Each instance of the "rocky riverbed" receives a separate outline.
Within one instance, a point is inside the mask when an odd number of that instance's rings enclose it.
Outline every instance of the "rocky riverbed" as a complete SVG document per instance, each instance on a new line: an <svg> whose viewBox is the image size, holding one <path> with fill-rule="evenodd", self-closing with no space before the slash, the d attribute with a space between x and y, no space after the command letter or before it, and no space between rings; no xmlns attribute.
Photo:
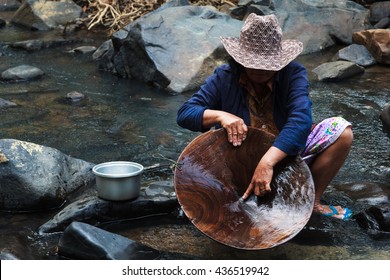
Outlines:
<svg viewBox="0 0 390 280"><path fill-rule="evenodd" d="M184 148L198 134L182 130L175 122L176 110L192 91L174 95L164 90L130 78L121 78L111 73L100 70L91 52L73 51L86 46L99 48L106 38L99 33L82 31L65 37L58 30L34 33L12 25L0 29L2 72L20 65L34 66L44 73L38 79L19 81L1 81L0 96L3 100L0 138L23 141L21 147L35 146L34 150L53 148L58 151L57 160L65 157L77 161L81 160L87 166L111 160L127 160L139 162L145 166L141 196L136 201L118 204L98 199L90 169L85 169L86 183L76 191L70 188L58 188L67 192L54 192L57 203L46 209L22 209L2 212L1 220L0 250L2 259L32 259L91 258L99 255L97 251L77 251L72 237L89 238L92 232L100 232L90 248L105 248L111 258L141 258L136 252L148 249L150 254L142 255L142 258L181 259L390 259L389 250L389 136L387 127L379 117L388 102L390 84L388 78L390 70L386 65L376 64L365 67L364 71L339 81L320 81L314 70L321 64L337 60L338 51L346 46L341 44L310 54L302 55L298 60L307 67L311 84L311 93L315 120L332 115L342 115L353 123L355 138L350 157L323 197L330 203L348 206L355 214L352 220L344 222L314 215L307 225L293 240L269 250L247 251L232 249L206 237L189 222L181 211L174 194L173 177L175 162ZM128 244L134 251L124 251L114 255L112 244L102 243L100 237L111 236L120 244ZM36 50L12 47L10 43L19 43L33 38L48 44ZM21 151L11 154L2 145L3 161L12 161L15 155L21 156ZM50 173L58 174L64 183L64 172L50 168ZM32 157L25 164L32 165L37 162ZM45 177L46 167L40 176ZM105 231L96 231L94 226ZM25 157L33 156L27 152Z"/></svg>

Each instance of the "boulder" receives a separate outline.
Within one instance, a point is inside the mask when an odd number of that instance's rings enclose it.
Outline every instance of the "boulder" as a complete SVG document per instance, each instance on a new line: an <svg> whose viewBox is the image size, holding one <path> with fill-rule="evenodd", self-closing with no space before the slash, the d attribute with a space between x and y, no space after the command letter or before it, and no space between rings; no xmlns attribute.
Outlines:
<svg viewBox="0 0 390 280"><path fill-rule="evenodd" d="M337 54L339 59L344 60L346 60L355 63L364 67L367 67L376 64L376 60L375 59L370 53L365 46L356 44L352 44L347 47L340 49Z"/></svg>
<svg viewBox="0 0 390 280"><path fill-rule="evenodd" d="M312 53L319 51L339 43L352 44L352 33L358 31L366 29L368 25L369 10L358 4L352 1L339 1L329 0L325 1L319 0L297 0L293 1L289 0L272 0L275 9L275 13L280 21L283 32L285 38L293 38L302 41L304 45L304 49L303 54Z"/></svg>
<svg viewBox="0 0 390 280"><path fill-rule="evenodd" d="M11 23L21 25L34 30L40 30L45 31L59 27L75 21L82 16L82 8L71 0L54 1L38 0L25 0L18 10L15 13L11 20Z"/></svg>
<svg viewBox="0 0 390 280"><path fill-rule="evenodd" d="M80 260L142 260L157 259L160 255L159 251L135 241L129 239L120 235L113 233L85 223L77 222L72 222L64 232L59 242L58 251L58 255L64 258Z"/></svg>
<svg viewBox="0 0 390 280"><path fill-rule="evenodd" d="M387 103L383 108L380 114L380 118L385 126L389 129L390 129L390 103Z"/></svg>
<svg viewBox="0 0 390 280"><path fill-rule="evenodd" d="M316 52L341 42L348 44L352 43L352 32L364 30L368 21L369 10L352 1L342 1L277 0L273 1L239 1L237 8L231 10L230 16L217 11L211 7L201 7L188 5L182 6L165 6L138 19L114 34L108 42L94 54L93 58L99 60L99 68L116 74L122 77L134 78L143 82L156 85L174 93L179 93L199 88L216 67L226 62L227 54L220 42L220 37L239 37L242 21L231 17L243 19L249 13L265 14L274 13L277 17L282 28L285 39L297 39L303 42L304 47L303 54Z"/></svg>
<svg viewBox="0 0 390 280"><path fill-rule="evenodd" d="M174 93L186 91L198 87L204 82L204 78L212 73L216 67L226 60L227 55L220 41L220 36L231 36L238 37L242 25L241 21L233 19L211 7L188 6L171 7L150 13L129 25L119 34L114 35L113 46L115 51L111 60L116 67L111 70L122 76L134 78L143 82L155 84ZM107 68L107 62L103 60L104 64L101 68Z"/></svg>
<svg viewBox="0 0 390 280"><path fill-rule="evenodd" d="M11 107L13 107L17 106L17 104L13 102L0 98L0 110Z"/></svg>
<svg viewBox="0 0 390 280"><path fill-rule="evenodd" d="M348 78L364 72L366 70L362 67L352 62L344 61L337 61L335 62L329 62L322 64L314 69L313 68L313 72L317 74L319 81L337 81Z"/></svg>
<svg viewBox="0 0 390 280"><path fill-rule="evenodd" d="M385 29L389 27L390 27L390 18L387 17L382 19L373 26L374 29Z"/></svg>
<svg viewBox="0 0 390 280"><path fill-rule="evenodd" d="M372 30L367 30L353 33L352 37L354 43L360 44L365 46L376 60L379 63L386 64L390 64L390 29L370 29Z"/></svg>
<svg viewBox="0 0 390 280"><path fill-rule="evenodd" d="M365 229L370 236L374 239L382 240L383 239L390 239L390 210L389 205L384 204L377 206L372 206L365 210L355 215L354 217L360 226Z"/></svg>
<svg viewBox="0 0 390 280"><path fill-rule="evenodd" d="M21 65L6 70L1 73L1 77L0 78L3 80L14 80L12 81L27 80L38 79L44 75L44 72L40 69L36 67L28 65Z"/></svg>
<svg viewBox="0 0 390 280"><path fill-rule="evenodd" d="M21 5L19 1L17 0L0 0L0 12L9 11L16 11Z"/></svg>
<svg viewBox="0 0 390 280"><path fill-rule="evenodd" d="M39 233L41 234L57 232L61 232L74 221L85 222L91 224L97 224L104 222L116 221L120 219L136 219L142 217L155 215L168 214L174 211L179 206L176 198L172 182L160 182L156 183L152 183L146 187L142 187L138 199L121 202L117 202L101 199L96 194L77 199L68 205L48 221L39 227Z"/></svg>
<svg viewBox="0 0 390 280"><path fill-rule="evenodd" d="M382 20L382 19L390 17L390 1L383 1L379 2L379 1L375 3L373 3L370 7L370 21L376 23Z"/></svg>
<svg viewBox="0 0 390 280"><path fill-rule="evenodd" d="M93 164L66 155L56 149L28 142L12 139L0 139L0 150L7 160L0 163L0 210L15 211L25 211L46 210L55 208L61 206L66 200L68 195L82 188L92 185L95 181L95 177L92 172Z"/></svg>

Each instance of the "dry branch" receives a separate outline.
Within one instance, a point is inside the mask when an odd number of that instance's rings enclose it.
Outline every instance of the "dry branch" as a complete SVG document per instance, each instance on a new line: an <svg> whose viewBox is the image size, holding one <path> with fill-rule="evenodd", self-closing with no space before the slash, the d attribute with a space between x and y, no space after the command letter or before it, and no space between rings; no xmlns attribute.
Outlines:
<svg viewBox="0 0 390 280"><path fill-rule="evenodd" d="M92 0L88 0L88 11L87 25L89 30L96 26L102 26L108 28L111 34L112 33L120 29L136 19L158 8L166 2L166 0ZM210 5L219 9L225 5L233 7L237 4L238 0L203 0L197 1L195 0L189 1L192 5L203 6Z"/></svg>

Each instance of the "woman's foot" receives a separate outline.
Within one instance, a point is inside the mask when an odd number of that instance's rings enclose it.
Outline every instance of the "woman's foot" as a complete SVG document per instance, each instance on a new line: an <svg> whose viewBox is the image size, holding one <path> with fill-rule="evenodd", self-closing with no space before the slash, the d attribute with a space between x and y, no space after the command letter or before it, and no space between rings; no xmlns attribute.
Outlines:
<svg viewBox="0 0 390 280"><path fill-rule="evenodd" d="M350 209L346 208L343 208L340 206L326 205L318 204L320 205L315 205L314 208L313 212L321 214L327 216L337 218L343 220L345 220L351 217L352 215L352 213Z"/></svg>

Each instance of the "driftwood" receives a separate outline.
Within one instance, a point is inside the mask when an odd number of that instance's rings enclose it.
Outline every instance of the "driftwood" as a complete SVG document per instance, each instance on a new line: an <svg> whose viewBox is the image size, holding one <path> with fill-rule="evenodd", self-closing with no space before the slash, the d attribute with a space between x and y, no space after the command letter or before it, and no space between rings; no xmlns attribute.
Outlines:
<svg viewBox="0 0 390 280"><path fill-rule="evenodd" d="M111 33L116 31L138 18L158 8L166 2L166 0L93 0L88 0L88 7L84 6L84 10L89 14L87 19L88 23L88 30L96 26L103 26L109 28ZM225 5L234 6L237 4L238 0L201 0L199 1L193 0L189 2L193 5L203 6L208 5L214 6L218 9Z"/></svg>

